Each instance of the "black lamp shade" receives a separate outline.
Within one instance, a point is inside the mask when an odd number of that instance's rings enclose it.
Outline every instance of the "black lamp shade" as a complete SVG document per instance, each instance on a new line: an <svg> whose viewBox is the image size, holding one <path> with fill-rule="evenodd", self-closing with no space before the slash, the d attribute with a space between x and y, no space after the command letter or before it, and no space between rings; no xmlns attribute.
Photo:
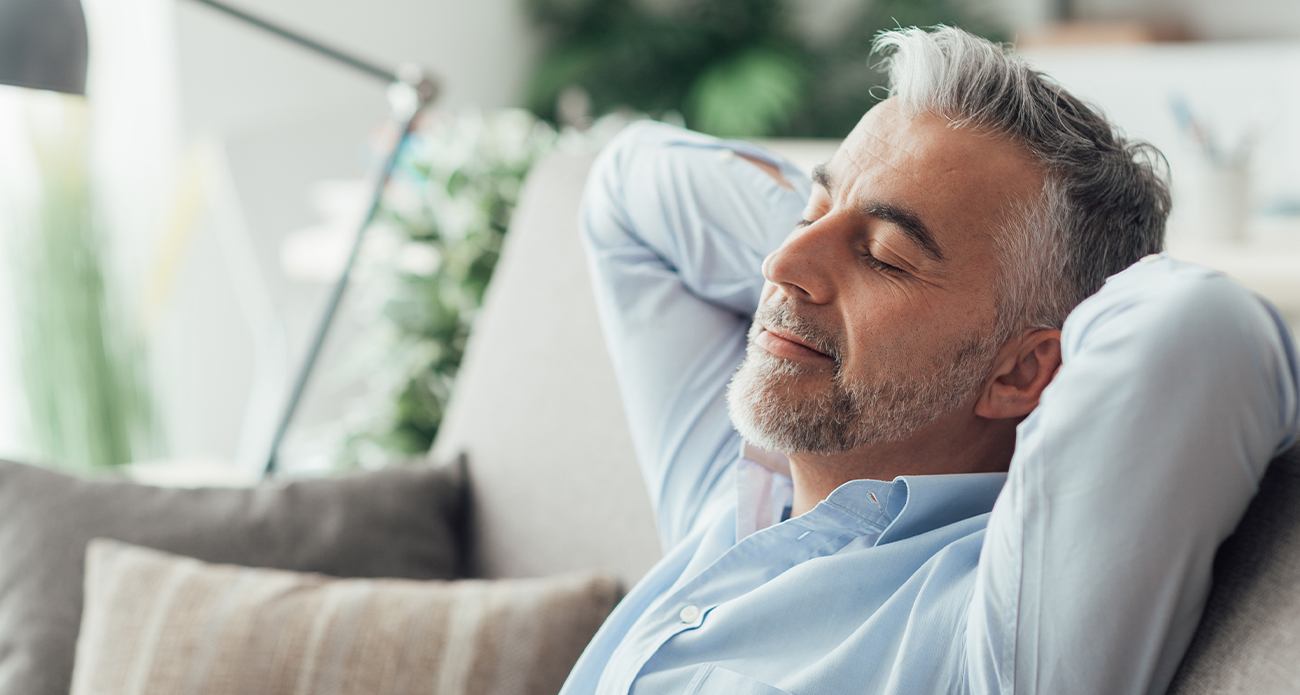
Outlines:
<svg viewBox="0 0 1300 695"><path fill-rule="evenodd" d="M84 16L79 0L0 0L0 84L84 95L87 69L87 30Z"/></svg>

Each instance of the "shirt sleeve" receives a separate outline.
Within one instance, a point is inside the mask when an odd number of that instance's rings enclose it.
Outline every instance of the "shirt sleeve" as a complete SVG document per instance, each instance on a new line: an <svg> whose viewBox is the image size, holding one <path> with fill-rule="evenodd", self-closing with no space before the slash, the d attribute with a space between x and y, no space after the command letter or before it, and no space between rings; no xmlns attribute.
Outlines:
<svg viewBox="0 0 1300 695"><path fill-rule="evenodd" d="M1290 331L1268 304L1217 273L1162 256L1135 265L1113 277L1068 317L1062 333L1063 365L1033 413L1021 425L1008 479L990 515L968 616L966 653L972 693L1061 694L1113 694L1164 693L1197 627L1209 589L1214 554L1244 513L1270 460L1293 442L1297 424L1297 365Z"/></svg>
<svg viewBox="0 0 1300 695"><path fill-rule="evenodd" d="M796 167L752 145L718 139L660 123L642 122L629 126L607 146L592 166L579 215L604 334L620 387L636 453L649 493L665 549L686 535L703 506L722 490L720 482L739 453L740 440L729 420L725 403L725 386L743 358L747 331L760 298L762 258L780 245L799 219L811 183ZM793 189L787 189L737 152L776 165Z"/></svg>

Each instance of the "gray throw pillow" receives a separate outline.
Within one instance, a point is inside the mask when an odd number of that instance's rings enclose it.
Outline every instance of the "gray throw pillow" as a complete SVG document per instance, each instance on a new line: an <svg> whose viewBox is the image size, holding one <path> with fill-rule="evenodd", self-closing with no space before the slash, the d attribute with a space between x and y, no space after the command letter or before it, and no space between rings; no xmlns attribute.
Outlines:
<svg viewBox="0 0 1300 695"><path fill-rule="evenodd" d="M162 488L118 480L86 480L27 465L0 461L0 634L0 695L65 695L70 689L74 654L83 601L84 560L88 541L99 536L219 563L313 572L343 577L455 578L460 572L462 554L459 546L465 509L464 459L445 466L412 466L331 478L266 483L248 488Z"/></svg>

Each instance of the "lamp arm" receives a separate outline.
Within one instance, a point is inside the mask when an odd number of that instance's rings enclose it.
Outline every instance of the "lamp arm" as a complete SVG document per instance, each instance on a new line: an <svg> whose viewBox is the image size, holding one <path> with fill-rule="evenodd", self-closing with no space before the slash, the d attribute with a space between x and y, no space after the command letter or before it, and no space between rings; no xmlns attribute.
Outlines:
<svg viewBox="0 0 1300 695"><path fill-rule="evenodd" d="M294 378L288 398L280 417L265 461L264 476L270 476L279 469L279 453L321 353L348 286L368 230L380 211L385 190L420 116L436 97L438 85L419 66L405 65L395 69L380 65L301 34L281 24L258 16L228 4L222 0L193 0L239 21L285 40L324 58L389 84L394 118L399 127L399 134L375 179L368 208L355 233L345 264L328 297L323 311L317 322L311 342Z"/></svg>
<svg viewBox="0 0 1300 695"><path fill-rule="evenodd" d="M330 329L340 307L367 233L381 209L385 190L421 114L432 103L433 91L419 89L428 82L414 85L397 85L400 91L391 97L400 128L400 132L375 180L368 208L356 231L343 268L332 289L316 326L312 341L295 377L290 393L271 442L263 471L264 477L271 477L279 468L279 452L321 353Z"/></svg>
<svg viewBox="0 0 1300 695"><path fill-rule="evenodd" d="M332 61L388 83L394 83L403 81L397 70L370 61L301 34L278 23L255 15L219 0L192 0L244 23L255 27Z"/></svg>

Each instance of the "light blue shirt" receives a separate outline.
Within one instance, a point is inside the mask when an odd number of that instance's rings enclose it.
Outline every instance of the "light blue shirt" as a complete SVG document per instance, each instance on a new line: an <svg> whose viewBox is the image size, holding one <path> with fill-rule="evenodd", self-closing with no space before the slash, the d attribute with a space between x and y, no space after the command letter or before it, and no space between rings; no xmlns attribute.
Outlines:
<svg viewBox="0 0 1300 695"><path fill-rule="evenodd" d="M811 184L799 169L749 144L714 139L661 124L641 123L628 128L597 158L580 215L603 325L666 554L619 604L584 652L561 692L565 695L944 693L1095 694L1163 693L1198 623L1209 588L1214 553L1245 510L1270 459L1292 443L1298 419L1296 357L1289 332L1268 304L1212 271L1158 255L1117 275L1069 316L1062 334L1063 365L1036 409L1021 425L1009 473L922 475L845 482L807 513L781 521L792 488L779 455L745 446L727 418L724 387L741 361L762 285L760 263L795 227ZM787 190L736 151L774 163L794 188Z"/></svg>

